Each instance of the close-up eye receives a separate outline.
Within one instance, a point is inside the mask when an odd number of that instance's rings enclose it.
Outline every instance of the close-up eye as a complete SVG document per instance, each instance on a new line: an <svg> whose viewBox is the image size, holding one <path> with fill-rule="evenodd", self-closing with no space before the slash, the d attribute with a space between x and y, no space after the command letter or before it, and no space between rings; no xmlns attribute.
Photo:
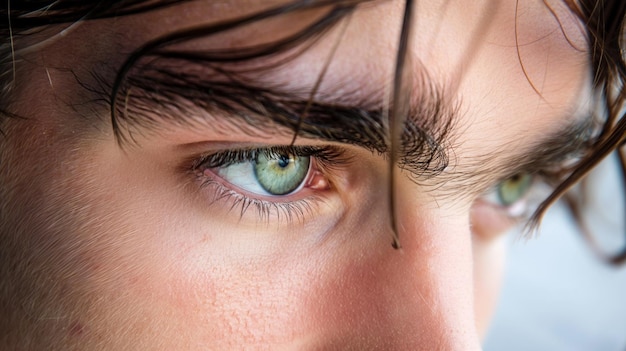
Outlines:
<svg viewBox="0 0 626 351"><path fill-rule="evenodd" d="M497 192L498 198L501 204L508 207L523 199L530 189L533 183L533 177L529 174L518 174L499 183L497 187Z"/></svg>
<svg viewBox="0 0 626 351"><path fill-rule="evenodd" d="M218 151L202 157L195 164L194 169L203 177L210 181L217 177L221 178L221 183L227 183L229 188L235 192L263 197L270 201L272 197L281 197L297 193L305 187L314 190L327 190L330 186L329 176L336 167L345 163L344 151L331 147L291 146L275 146L266 148L250 149L237 149Z"/></svg>
<svg viewBox="0 0 626 351"><path fill-rule="evenodd" d="M531 207L535 202L533 193L536 183L536 177L528 173L519 173L500 181L476 201L473 207L471 218L472 226L472 232L477 235L484 238L494 238L510 229L532 211Z"/></svg>
<svg viewBox="0 0 626 351"><path fill-rule="evenodd" d="M558 351L581 350L626 351L626 103L626 0L427 0L6 0L0 11L0 131L0 350L323 350ZM595 257L620 269L598 267ZM605 160L615 163L610 169L598 168Z"/></svg>
<svg viewBox="0 0 626 351"><path fill-rule="evenodd" d="M327 203L337 189L332 185L335 179L339 179L348 166L350 157L346 157L346 150L330 146L269 146L257 148L234 147L230 149L216 150L193 161L193 170L202 187L206 187L210 197L217 201L228 201L227 209L240 208L242 217L250 207L256 209L261 218L291 218L295 215L301 217L315 212L319 218L320 213L314 210L315 206L323 202Z"/></svg>
<svg viewBox="0 0 626 351"><path fill-rule="evenodd" d="M513 218L523 216L527 211L528 205L526 200L535 182L534 176L527 173L520 173L500 181L485 197L485 201L486 201L495 206L503 208L509 216Z"/></svg>

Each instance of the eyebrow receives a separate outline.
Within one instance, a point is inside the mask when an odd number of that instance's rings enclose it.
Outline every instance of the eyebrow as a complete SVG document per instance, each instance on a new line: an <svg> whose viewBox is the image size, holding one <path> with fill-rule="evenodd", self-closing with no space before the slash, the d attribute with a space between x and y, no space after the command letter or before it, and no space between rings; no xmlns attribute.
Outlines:
<svg viewBox="0 0 626 351"><path fill-rule="evenodd" d="M574 115L566 124L562 125L559 129L539 138L536 142L532 143L529 148L520 154L512 156L504 166L510 170L508 176L521 173L525 171L532 173L558 173L563 171L567 167L567 163L573 160L581 157L590 149L596 128L591 114L579 116Z"/></svg>
<svg viewBox="0 0 626 351"><path fill-rule="evenodd" d="M129 87L124 100L125 105L118 108L116 134L124 141L143 130L158 129L168 125L196 126L199 122L217 127L225 124L237 128L239 132L249 134L260 132L277 133L277 124L289 131L298 130L298 137L354 145L383 155L389 152L386 112L382 103L384 91L375 91L362 98L356 98L356 94L346 93L344 87L339 86L328 89L323 93L323 100L316 100L311 103L304 97L308 92L288 92L283 89L249 81L231 74L225 80L223 70L212 75L180 72L173 68L151 66L142 68L141 74L129 75L126 83ZM448 164L449 137L457 111L445 98L444 90L433 84L427 84L417 94L416 103L412 104L402 137L400 167L418 176L434 176L442 172ZM198 110L202 112L203 120L198 120ZM299 121L306 108L306 117Z"/></svg>
<svg viewBox="0 0 626 351"><path fill-rule="evenodd" d="M484 190L496 181L507 179L520 174L530 174L542 176L547 181L557 180L563 176L563 172L568 172L568 165L585 154L590 149L596 127L591 114L587 115L574 115L557 129L544 135L538 135L535 140L529 142L529 146L517 153L511 154L505 149L488 154L478 156L473 160L461 171L451 171L446 178L453 181L457 189L461 189L467 185L477 190Z"/></svg>

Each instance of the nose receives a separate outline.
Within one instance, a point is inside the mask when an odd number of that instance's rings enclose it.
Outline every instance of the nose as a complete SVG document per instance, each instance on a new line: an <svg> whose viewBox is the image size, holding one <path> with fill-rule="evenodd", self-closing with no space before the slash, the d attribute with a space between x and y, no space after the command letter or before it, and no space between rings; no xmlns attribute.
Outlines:
<svg viewBox="0 0 626 351"><path fill-rule="evenodd" d="M455 199L438 197L436 193L428 191L413 183L399 181L397 190L395 219L401 247L399 250L390 250L385 257L382 274L388 277L382 284L388 284L388 289L395 295L390 304L396 312L392 320L397 331L399 340L398 346L416 350L480 350L480 342L476 327L474 308L474 293L472 243L469 222L469 207L458 203Z"/></svg>
<svg viewBox="0 0 626 351"><path fill-rule="evenodd" d="M481 350L474 312L474 290L472 246L468 212L463 206L436 200L427 192L413 184L405 187L403 191L398 193L397 199L396 219L401 248L389 252L385 262L383 274L389 277L388 288L396 296L394 300L394 310L398 312L393 321L396 326L405 349L422 350Z"/></svg>
<svg viewBox="0 0 626 351"><path fill-rule="evenodd" d="M475 321L472 262L472 239L470 235L468 211L461 206L447 205L437 202L432 198L420 197L425 192L412 183L398 191L396 217L401 248L393 249L388 207L381 203L369 217L367 225L360 223L356 226L367 228L376 237L375 244L360 245L360 252L342 252L347 256L355 258L348 264L342 265L334 274L336 279L324 287L325 305L318 307L319 317L332 332L333 337L325 339L327 346L320 349L365 350L430 350L452 351L481 350ZM366 232L352 233L362 240L369 237Z"/></svg>

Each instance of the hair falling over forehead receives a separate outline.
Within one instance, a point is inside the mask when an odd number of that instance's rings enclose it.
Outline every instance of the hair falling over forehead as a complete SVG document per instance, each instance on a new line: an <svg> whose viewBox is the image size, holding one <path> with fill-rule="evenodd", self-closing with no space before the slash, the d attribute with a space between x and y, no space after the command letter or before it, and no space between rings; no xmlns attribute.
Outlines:
<svg viewBox="0 0 626 351"><path fill-rule="evenodd" d="M389 190L390 198L389 203L393 237L392 247L396 249L400 248L400 242L396 218L397 214L395 196L397 192L394 179L394 174L397 168L398 156L406 121L410 108L411 85L409 83L410 72L406 63L410 59L409 54L408 45L411 38L411 32L414 7L414 0L407 0L405 6L401 32L396 60L394 79L391 101L390 112L388 117L389 121L388 125L390 150L389 175Z"/></svg>
<svg viewBox="0 0 626 351"><path fill-rule="evenodd" d="M229 74L234 85L240 77L238 70L225 71L224 67L234 63L245 63L263 57L280 57L282 63L305 50L331 29L347 25L353 10L375 0L295 0L244 17L172 33L147 43L132 53L118 71L116 81L108 87L112 127L120 143L133 139L132 116L128 114L125 102L130 94L129 81L133 79L133 71L149 68L145 66L146 59L183 60L192 64L204 63L216 71ZM626 14L626 2L619 0L564 0L571 12L578 16L587 29L591 60L594 71L594 85L602 111L595 117L603 126L591 141L586 153L564 173L552 193L539 207L529 222L529 226L536 226L549 206L564 196L574 216L585 229L580 215L582 207L570 190L607 156L616 151L621 167L622 179L626 180L626 157L620 147L626 142L626 120L623 116L623 106L626 99L626 65L624 61L624 22ZM8 109L16 54L38 46L27 39L29 34L53 25L61 25L68 29L77 22L119 16L126 16L160 9L193 0L136 0L124 1L32 0L28 1L9 1L0 10L0 34L4 39L0 45L0 107L4 117L15 115ZM175 51L172 46L200 38L205 38L289 13L323 7L330 8L323 17L295 33L271 43L247 48L194 52ZM399 150L404 142L402 138L411 92L407 79L411 65L407 47L411 32L413 11L419 11L414 0L406 0L393 84L388 96L382 122L387 134L380 137L382 145L373 145L372 149L389 153L392 178ZM294 139L308 130L303 123L315 107L313 102L328 66L332 60L335 48L331 52L309 96L308 103L277 116L278 122L294 129ZM392 222L395 217L394 182L390 181L390 207ZM626 260L626 250L606 260L616 264ZM394 229L393 247L399 247L399 239ZM549 1L544 0L545 6L551 10ZM342 45L340 35L335 45ZM361 131L374 134L378 131Z"/></svg>

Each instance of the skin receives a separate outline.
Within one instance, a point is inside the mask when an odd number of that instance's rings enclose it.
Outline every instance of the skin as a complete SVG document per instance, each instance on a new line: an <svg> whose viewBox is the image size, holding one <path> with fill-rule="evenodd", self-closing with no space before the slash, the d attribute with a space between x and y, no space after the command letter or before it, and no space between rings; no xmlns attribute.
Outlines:
<svg viewBox="0 0 626 351"><path fill-rule="evenodd" d="M251 135L225 132L229 123L201 124L193 128L173 125L139 136L136 144L121 149L112 132L106 109L77 105L89 98L67 69L83 77L101 62L117 68L127 54L147 41L187 26L240 16L269 7L269 1L231 1L179 5L147 14L82 23L78 28L26 55L17 68L18 77L12 108L30 119L9 121L2 147L1 237L13 263L12 286L3 288L3 313L9 317L1 342L19 344L18 349L143 350L321 349L478 350L497 298L504 253L501 235L513 224L503 211L483 196L506 175L507 160L528 152L530 145L575 119L587 95L589 67L583 33L562 4L549 1L559 15L561 28L542 1L522 1L516 13L515 1L420 1L410 48L415 72L428 69L428 78L445 87L450 100L459 107L454 130L454 166L445 172L477 174L480 169L493 169L493 174L440 182L437 178L414 182L404 173L396 172L397 220L402 249L392 250L387 185L387 163L383 157L357 147L341 145L359 161L340 166L321 177L328 186L306 188L298 198L314 194L320 197L300 219L291 222L271 216L264 222L251 209L241 217L228 200L214 202L215 186L201 187L195 176L181 171L181 164L198 153L253 144L289 145L290 132L281 127ZM363 5L353 16L320 89L321 93L339 84L345 89L365 96L388 84L392 76L404 3L393 1ZM259 79L299 90L310 90L341 31L337 28L305 53ZM242 30L185 44L197 48L242 46L276 39L279 33L292 33L324 13L321 9L286 16ZM300 138L298 145L325 145L329 142ZM486 164L472 161L499 150Z"/></svg>

